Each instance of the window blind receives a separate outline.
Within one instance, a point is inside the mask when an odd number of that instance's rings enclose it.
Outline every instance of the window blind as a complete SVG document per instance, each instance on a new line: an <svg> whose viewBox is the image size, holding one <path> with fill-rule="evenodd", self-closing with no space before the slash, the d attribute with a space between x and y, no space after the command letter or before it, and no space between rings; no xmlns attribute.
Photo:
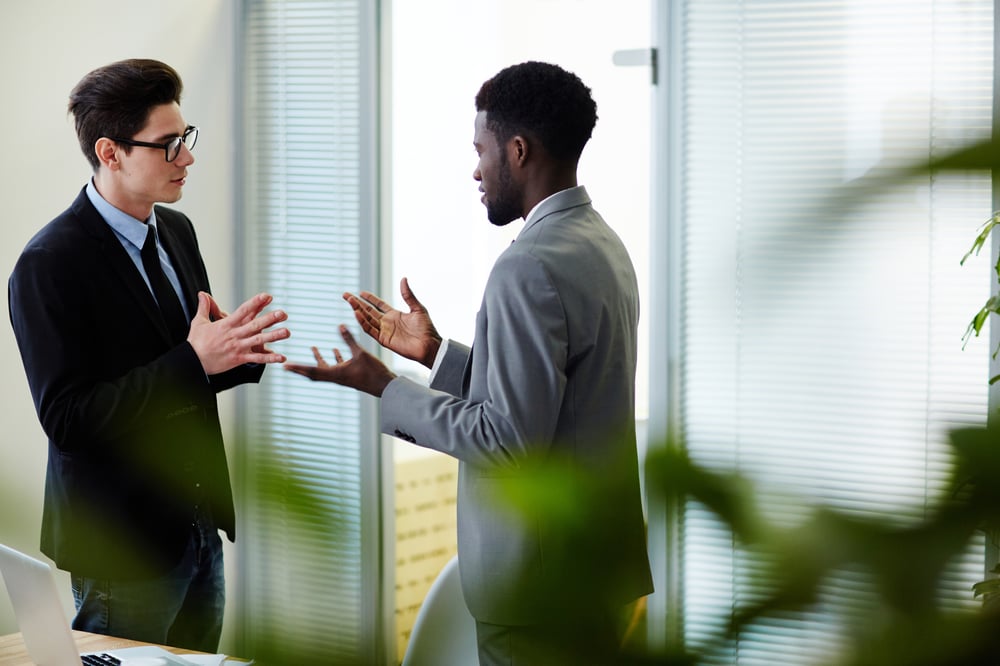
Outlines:
<svg viewBox="0 0 1000 666"><path fill-rule="evenodd" d="M964 327L989 295L988 257L958 265L992 207L989 173L944 174L907 183L857 203L834 221L813 207L833 190L865 175L936 155L969 140L989 136L992 112L993 2L920 0L686 0L683 13L681 207L683 246L681 408L684 440L694 461L713 469L739 471L757 483L764 509L779 524L794 525L813 504L905 525L920 518L939 493L951 465L946 434L953 427L986 422L989 344L981 339L962 349ZM683 626L687 644L697 650L724 628L733 611L763 594L753 573L759 565L703 507L691 503L683 517ZM809 612L758 622L714 658L719 664L832 663L849 634L852 609L863 608L872 591L866 571L839 571L828 581L820 600ZM983 577L984 546L978 542L952 565L939 593L949 608L974 608L971 585Z"/></svg>
<svg viewBox="0 0 1000 666"><path fill-rule="evenodd" d="M361 0L247 0L243 9L244 223L246 252L243 287L248 294L267 290L288 314L293 337L279 347L293 360L312 363L309 347L317 344L328 357L333 346L344 347L335 327L354 320L339 295L374 283L374 140L374 7ZM237 543L242 584L241 633L247 655L280 663L378 663L380 580L378 445L371 406L354 392L271 368L259 388L247 394L244 417L246 435L240 449L241 533Z"/></svg>

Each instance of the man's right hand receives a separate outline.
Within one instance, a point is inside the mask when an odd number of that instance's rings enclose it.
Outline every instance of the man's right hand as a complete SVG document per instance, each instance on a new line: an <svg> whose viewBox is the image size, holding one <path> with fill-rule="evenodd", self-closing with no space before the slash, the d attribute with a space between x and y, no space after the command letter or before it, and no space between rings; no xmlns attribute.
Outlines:
<svg viewBox="0 0 1000 666"><path fill-rule="evenodd" d="M401 312L370 292L362 291L358 296L348 293L344 293L344 299L351 305L357 320L364 331L388 349L404 357L418 362L429 368L432 367L442 340L435 328L427 311L410 290L407 279L403 278L400 284L400 291L403 299L409 308L409 313Z"/></svg>
<svg viewBox="0 0 1000 666"><path fill-rule="evenodd" d="M288 338L290 334L287 328L265 330L287 319L286 312L278 310L262 314L262 310L272 302L272 296L262 293L250 298L229 315L223 312L213 298L207 292L198 292L199 303L198 310L192 321L187 340L197 355L207 375L219 374L246 363L284 363L286 357L267 348L269 343Z"/></svg>
<svg viewBox="0 0 1000 666"><path fill-rule="evenodd" d="M351 358L345 360L338 348L333 350L336 363L332 365L326 362L316 346L311 348L317 365L310 365L289 363L284 365L285 369L313 380L331 382L359 390L380 398L385 388L396 376L378 358L361 348L345 326L341 325L339 330L351 353Z"/></svg>

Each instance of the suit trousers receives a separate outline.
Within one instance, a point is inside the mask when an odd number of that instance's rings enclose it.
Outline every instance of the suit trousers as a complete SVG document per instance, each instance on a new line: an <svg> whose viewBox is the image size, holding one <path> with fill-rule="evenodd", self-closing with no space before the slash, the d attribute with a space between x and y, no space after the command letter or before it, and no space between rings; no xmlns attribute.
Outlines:
<svg viewBox="0 0 1000 666"><path fill-rule="evenodd" d="M497 625L476 621L477 640L480 666L605 666L618 663L621 654L622 622L624 615L623 613L611 612L578 613L540 624L520 626Z"/></svg>

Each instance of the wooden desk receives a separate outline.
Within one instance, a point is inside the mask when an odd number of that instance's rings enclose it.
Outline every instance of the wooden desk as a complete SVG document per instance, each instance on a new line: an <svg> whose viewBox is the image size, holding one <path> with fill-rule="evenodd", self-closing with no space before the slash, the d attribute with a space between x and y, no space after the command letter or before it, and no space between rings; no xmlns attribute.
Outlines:
<svg viewBox="0 0 1000 666"><path fill-rule="evenodd" d="M79 631L72 631L74 639L80 652L89 652L102 651L147 645L147 643ZM27 653L20 633L15 633L0 637L0 666L34 666ZM163 646L167 650L176 654L190 653L192 651Z"/></svg>

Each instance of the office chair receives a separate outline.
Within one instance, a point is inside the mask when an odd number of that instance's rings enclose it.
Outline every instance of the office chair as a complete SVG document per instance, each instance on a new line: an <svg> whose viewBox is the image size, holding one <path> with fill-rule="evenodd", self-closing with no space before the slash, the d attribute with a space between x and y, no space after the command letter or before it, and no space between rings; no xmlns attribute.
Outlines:
<svg viewBox="0 0 1000 666"><path fill-rule="evenodd" d="M417 615L406 652L401 666L467 666L478 663L475 621L466 607L460 586L458 560L456 556L448 561L432 585Z"/></svg>

